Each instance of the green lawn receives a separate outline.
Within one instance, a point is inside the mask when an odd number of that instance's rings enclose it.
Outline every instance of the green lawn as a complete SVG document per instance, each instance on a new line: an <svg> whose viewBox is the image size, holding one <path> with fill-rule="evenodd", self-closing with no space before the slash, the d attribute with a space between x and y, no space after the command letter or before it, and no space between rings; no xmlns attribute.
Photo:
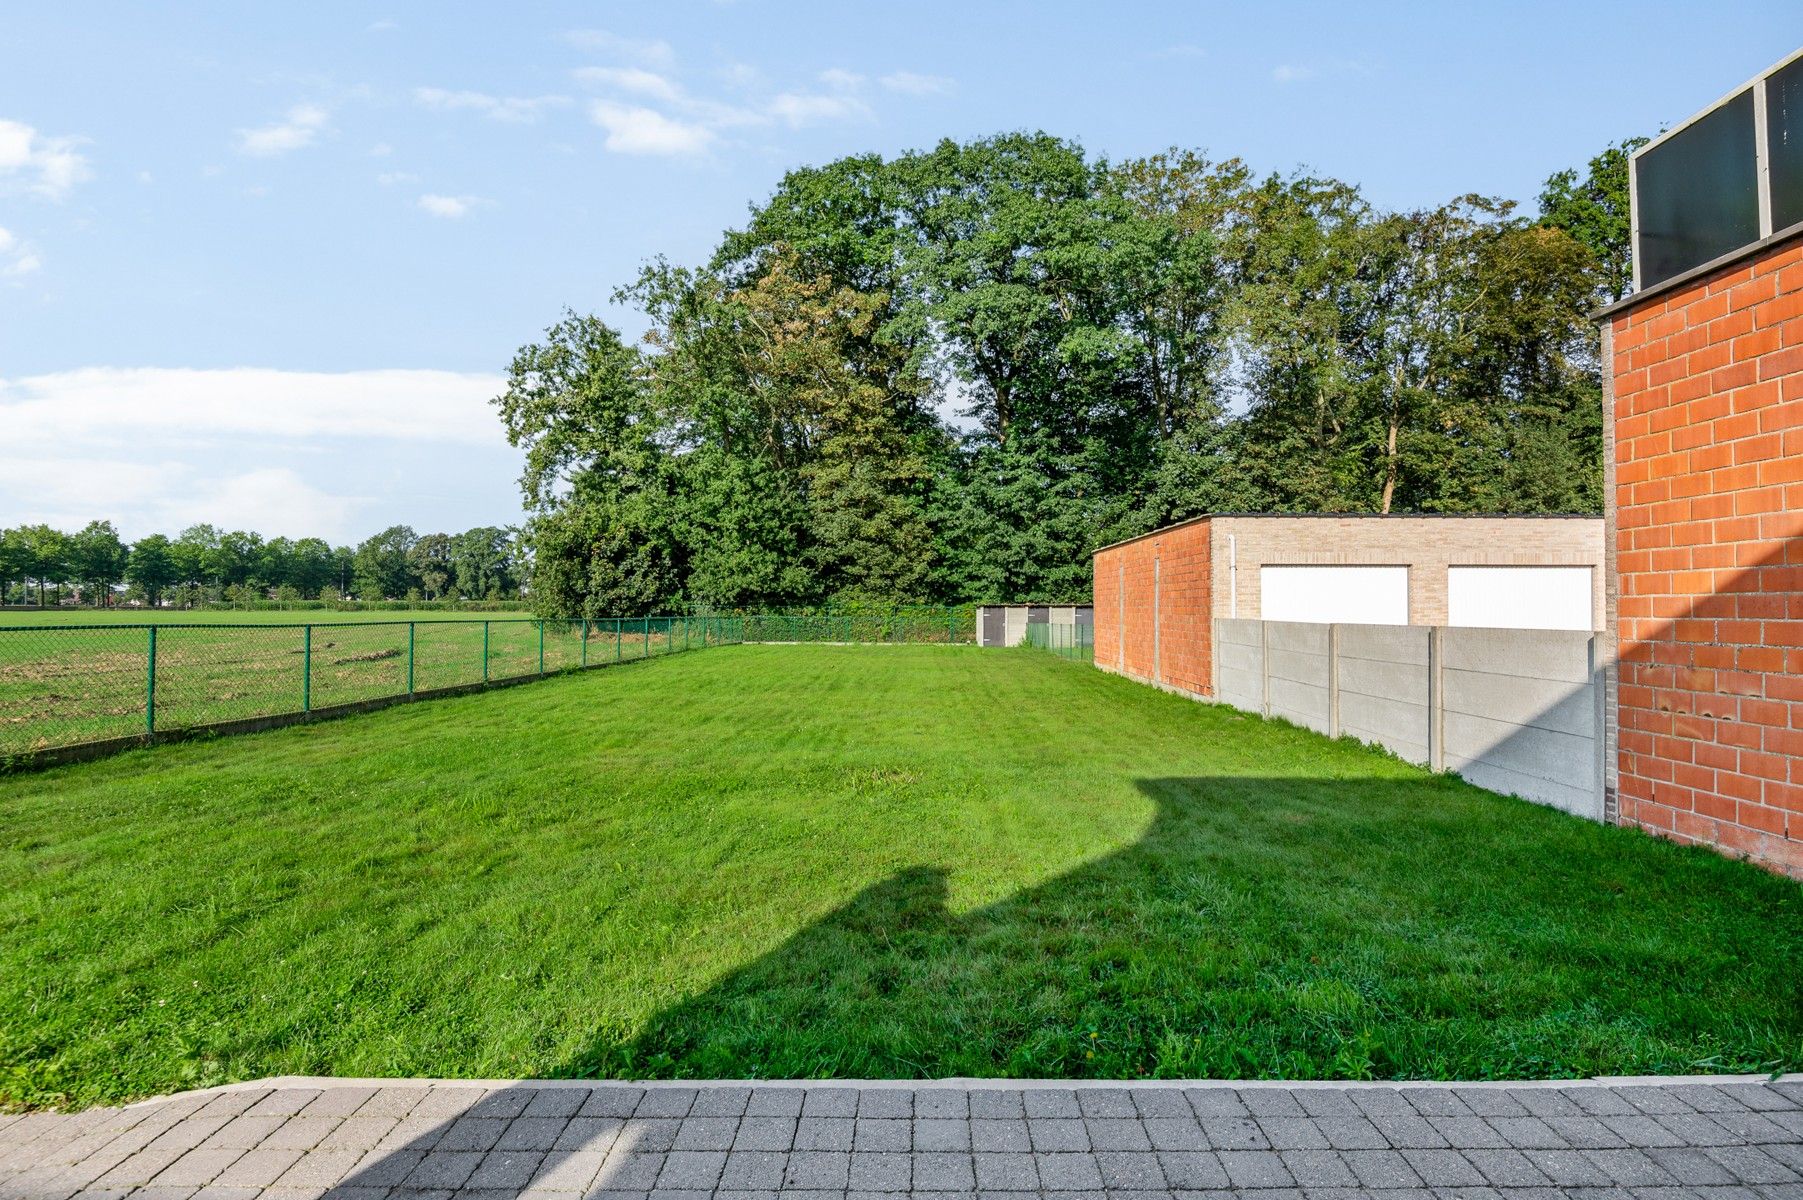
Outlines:
<svg viewBox="0 0 1803 1200"><path fill-rule="evenodd" d="M319 623L494 620L528 618L532 613L524 611L413 610L399 611L365 610L342 611L324 610L254 610L139 608L118 608L110 609L49 607L41 609L0 609L0 626L96 626L144 624L226 624L247 625Z"/></svg>
<svg viewBox="0 0 1803 1200"><path fill-rule="evenodd" d="M0 781L0 1099L11 1105L101 1101L267 1074L534 1076L1533 1076L1800 1068L1803 1054L1803 888L1754 868L1439 779L1368 749L1172 696L1028 649L731 646L267 734L169 746Z"/></svg>

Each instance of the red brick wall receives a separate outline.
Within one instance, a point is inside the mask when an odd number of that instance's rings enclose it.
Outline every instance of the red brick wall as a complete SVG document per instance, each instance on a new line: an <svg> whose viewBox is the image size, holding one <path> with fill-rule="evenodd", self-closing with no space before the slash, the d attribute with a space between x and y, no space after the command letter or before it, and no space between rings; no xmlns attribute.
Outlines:
<svg viewBox="0 0 1803 1200"><path fill-rule="evenodd" d="M1794 241L1612 317L1619 636L1619 811L1622 820L1677 839L1746 854L1774 868L1803 876L1803 239Z"/></svg>
<svg viewBox="0 0 1803 1200"><path fill-rule="evenodd" d="M1098 667L1198 695L1212 694L1210 521L1204 519L1177 526L1098 552L1094 558L1095 661ZM1158 604L1156 659L1153 612L1155 591Z"/></svg>

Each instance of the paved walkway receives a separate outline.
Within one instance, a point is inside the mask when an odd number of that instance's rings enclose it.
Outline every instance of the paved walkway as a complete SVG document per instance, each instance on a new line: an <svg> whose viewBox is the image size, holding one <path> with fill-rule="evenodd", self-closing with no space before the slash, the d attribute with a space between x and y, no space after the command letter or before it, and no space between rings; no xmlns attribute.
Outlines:
<svg viewBox="0 0 1803 1200"><path fill-rule="evenodd" d="M1803 1075L1772 1082L1735 1078L1510 1085L1080 1085L977 1081L936 1083L696 1085L489 1084L279 1079L75 1114L0 1115L0 1200L66 1200L74 1196L146 1200L450 1200L454 1197L547 1200L765 1200L794 1191L822 1199L898 1200L894 1193L958 1193L1002 1200L1157 1200L1222 1195L1323 1198L1364 1196L1515 1197L1590 1196L1803 1198Z"/></svg>

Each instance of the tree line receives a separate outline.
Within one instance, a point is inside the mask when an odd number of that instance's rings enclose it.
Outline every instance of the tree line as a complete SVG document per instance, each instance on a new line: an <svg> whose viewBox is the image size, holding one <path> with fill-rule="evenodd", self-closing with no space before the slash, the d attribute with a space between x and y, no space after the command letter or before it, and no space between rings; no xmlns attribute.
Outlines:
<svg viewBox="0 0 1803 1200"><path fill-rule="evenodd" d="M1626 142L1548 180L1534 218L1507 200L1467 195L1417 212L1382 212L1351 184L1307 174L1259 177L1241 162L1182 150L1113 163L1045 133L1000 135L893 157L862 155L793 171L699 267L654 260L616 297L645 313L650 332L635 345L596 317L570 313L513 358L497 409L522 450L535 604L564 615L823 603L1083 599L1094 547L1207 511L1594 512L1601 510L1600 364L1590 311L1627 287Z"/></svg>
<svg viewBox="0 0 1803 1200"><path fill-rule="evenodd" d="M392 526L354 546L334 546L320 538L264 538L255 533L199 523L172 537L155 533L127 544L110 521L97 520L70 534L42 524L0 529L0 601L19 604L59 603L68 595L92 605L126 600L151 604L354 598L368 600L512 599L520 596L524 567L515 529L481 526L456 534L418 534L407 525Z"/></svg>

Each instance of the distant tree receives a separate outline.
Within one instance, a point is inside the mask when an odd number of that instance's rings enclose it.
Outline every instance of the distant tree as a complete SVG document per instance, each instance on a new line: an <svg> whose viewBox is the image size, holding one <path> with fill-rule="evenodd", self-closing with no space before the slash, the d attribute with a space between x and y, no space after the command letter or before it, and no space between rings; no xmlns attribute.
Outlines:
<svg viewBox="0 0 1803 1200"><path fill-rule="evenodd" d="M1608 303L1625 297L1632 285L1629 171L1631 154L1649 140L1644 137L1633 137L1612 145L1591 159L1583 176L1573 169L1562 170L1548 178L1539 197L1542 224L1564 231L1588 252L1598 302Z"/></svg>
<svg viewBox="0 0 1803 1200"><path fill-rule="evenodd" d="M408 526L395 524L361 543L356 549L353 568L353 590L363 600L399 599L417 585L408 556L417 541L416 533Z"/></svg>
<svg viewBox="0 0 1803 1200"><path fill-rule="evenodd" d="M23 585L28 575L30 556L21 530L13 528L0 529L0 603L6 603L15 582Z"/></svg>
<svg viewBox="0 0 1803 1200"><path fill-rule="evenodd" d="M293 543L287 581L303 598L316 599L337 582L333 548L320 538L300 538Z"/></svg>
<svg viewBox="0 0 1803 1200"><path fill-rule="evenodd" d="M111 521L95 520L68 539L67 563L70 575L82 588L84 600L97 605L107 605L113 587L124 575L128 552Z"/></svg>
<svg viewBox="0 0 1803 1200"><path fill-rule="evenodd" d="M143 593L148 603L154 606L161 602L164 591L179 580L171 540L163 534L150 534L133 544L125 568L125 579Z"/></svg>
<svg viewBox="0 0 1803 1200"><path fill-rule="evenodd" d="M57 599L61 600L61 586L69 577L69 537L45 524L23 526L17 531L24 547L23 559L28 578L37 583L38 603L42 606L46 601L46 588L53 586L57 588Z"/></svg>
<svg viewBox="0 0 1803 1200"><path fill-rule="evenodd" d="M447 584L452 576L452 538L442 532L420 536L409 551L409 567L412 577L418 580L420 590L426 600L441 599Z"/></svg>
<svg viewBox="0 0 1803 1200"><path fill-rule="evenodd" d="M450 545L451 586L457 595L472 600L497 599L517 592L517 577L513 551L513 530L490 526L474 528L453 536Z"/></svg>

